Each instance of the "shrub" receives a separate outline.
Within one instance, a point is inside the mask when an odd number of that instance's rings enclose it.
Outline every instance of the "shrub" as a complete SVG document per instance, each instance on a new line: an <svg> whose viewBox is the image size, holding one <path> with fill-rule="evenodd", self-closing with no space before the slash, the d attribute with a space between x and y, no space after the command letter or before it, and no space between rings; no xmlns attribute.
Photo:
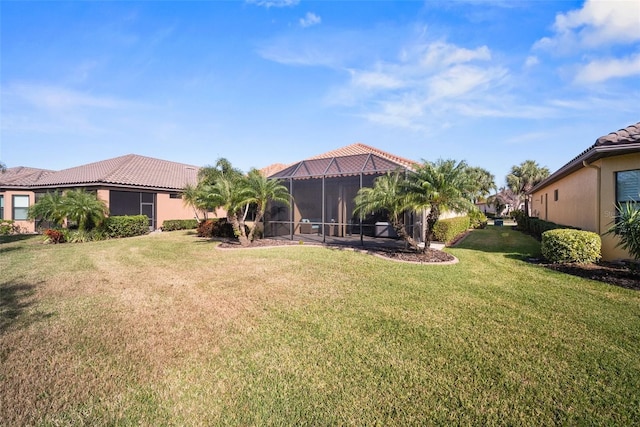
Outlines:
<svg viewBox="0 0 640 427"><path fill-rule="evenodd" d="M479 210L473 210L468 213L468 215L470 222L470 227L474 229L482 229L486 228L488 222L487 217L484 213Z"/></svg>
<svg viewBox="0 0 640 427"><path fill-rule="evenodd" d="M517 228L522 231L531 235L540 240L544 232L557 229L570 229L579 230L579 228L570 226L557 224L552 222L543 220L539 218L526 216L522 211L518 211L514 216L517 222Z"/></svg>
<svg viewBox="0 0 640 427"><path fill-rule="evenodd" d="M601 240L598 234L591 232L572 229L556 229L547 231L542 234L542 240L541 251L543 256L551 263L593 263L598 261L601 256Z"/></svg>
<svg viewBox="0 0 640 427"><path fill-rule="evenodd" d="M227 220L226 218L222 218L218 219L212 219L202 220L198 226L197 231L197 236L211 238L215 237L222 238L234 238L236 237L232 226ZM249 229L245 225L245 233Z"/></svg>
<svg viewBox="0 0 640 427"><path fill-rule="evenodd" d="M64 243L65 241L65 236L63 232L59 230L53 229L47 229L44 233L46 237L45 238L45 243L50 243L55 244Z"/></svg>
<svg viewBox="0 0 640 427"><path fill-rule="evenodd" d="M20 232L20 228L19 226L15 224L13 220L0 220L0 236L10 235L15 234L19 234Z"/></svg>
<svg viewBox="0 0 640 427"><path fill-rule="evenodd" d="M464 216L462 217L458 217L439 220L434 226L434 236L435 240L447 243L453 241L456 237L469 229L470 225L470 220L468 216Z"/></svg>
<svg viewBox="0 0 640 427"><path fill-rule="evenodd" d="M163 222L162 229L164 231L171 231L192 229L196 229L198 226L198 221L194 219L190 219L184 220L176 219L174 220L166 220Z"/></svg>
<svg viewBox="0 0 640 427"><path fill-rule="evenodd" d="M107 237L116 238L130 237L148 234L149 232L149 221L147 215L135 215L131 216L111 216L106 219L103 224L103 231Z"/></svg>

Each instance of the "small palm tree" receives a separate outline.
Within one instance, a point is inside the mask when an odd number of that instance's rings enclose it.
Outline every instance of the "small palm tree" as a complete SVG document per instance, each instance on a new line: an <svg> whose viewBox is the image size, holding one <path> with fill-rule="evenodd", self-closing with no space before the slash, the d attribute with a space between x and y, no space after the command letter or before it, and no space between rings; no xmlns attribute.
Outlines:
<svg viewBox="0 0 640 427"><path fill-rule="evenodd" d="M199 213L202 213L203 219L207 220L207 212L209 209L205 200L206 195L203 189L203 184L194 185L188 184L183 188L183 201L184 205L192 207L196 220L200 221Z"/></svg>
<svg viewBox="0 0 640 427"><path fill-rule="evenodd" d="M410 203L414 209L429 209L426 219L426 227L424 239L425 243L425 249L429 247L433 237L433 228L443 211L451 210L459 212L467 212L476 207L469 198L473 191L473 184L469 178L468 167L465 161L443 160L441 159L435 162L424 161L422 165L418 166L415 172L408 176L406 193Z"/></svg>
<svg viewBox="0 0 640 427"><path fill-rule="evenodd" d="M31 219L46 221L56 224L58 226L62 226L63 223L66 216L65 205L65 197L57 191L53 192L47 192L39 201L29 208L28 217Z"/></svg>
<svg viewBox="0 0 640 427"><path fill-rule="evenodd" d="M4 173L6 170L6 165L2 162L0 162L0 173Z"/></svg>
<svg viewBox="0 0 640 427"><path fill-rule="evenodd" d="M265 214L268 202L278 202L289 206L290 193L287 187L281 184L279 180L268 179L256 169L252 169L241 184L245 187L248 202L256 205L256 215L253 226L249 231L248 239L251 243L254 239L255 233L258 224L262 220Z"/></svg>
<svg viewBox="0 0 640 427"><path fill-rule="evenodd" d="M244 223L244 213L251 199L252 195L249 190L243 182L243 176L227 176L220 176L214 184L203 187L206 193L205 198L208 205L223 208L227 214L227 220L232 226L235 235L238 239L241 245L248 246L250 242L246 234Z"/></svg>
<svg viewBox="0 0 640 427"><path fill-rule="evenodd" d="M89 230L100 224L108 214L108 210L104 201L98 199L96 195L85 191L84 189L79 189L66 192L64 198L63 208L66 215L67 219L72 221L78 224L78 229L84 231Z"/></svg>
<svg viewBox="0 0 640 427"><path fill-rule="evenodd" d="M616 219L609 229L605 234L613 234L619 238L618 246L627 251L637 260L640 260L640 209L633 203L628 202L617 206L618 215Z"/></svg>
<svg viewBox="0 0 640 427"><path fill-rule="evenodd" d="M406 187L404 174L400 171L390 172L375 179L373 187L365 187L360 189L357 194L354 201L355 202L354 215L358 215L362 218L368 213L380 211L386 211L389 216L389 220L394 229L400 237L408 243L413 249L418 250L418 242L409 235L406 231L404 221L404 215L411 207L408 203L407 195L405 192Z"/></svg>
<svg viewBox="0 0 640 427"><path fill-rule="evenodd" d="M525 205L525 214L529 216L528 207L528 201L525 194L530 191L533 187L545 179L549 176L549 172L548 168L539 166L534 160L527 160L516 166L512 166L511 171L506 178L508 188L518 195L520 204L524 201Z"/></svg>

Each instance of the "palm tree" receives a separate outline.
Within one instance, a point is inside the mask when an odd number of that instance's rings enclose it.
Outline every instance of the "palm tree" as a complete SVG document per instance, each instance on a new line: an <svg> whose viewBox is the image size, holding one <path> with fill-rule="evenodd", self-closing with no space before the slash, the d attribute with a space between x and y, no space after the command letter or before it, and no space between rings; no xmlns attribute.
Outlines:
<svg viewBox="0 0 640 427"><path fill-rule="evenodd" d="M227 220L232 226L235 235L238 239L241 245L248 246L250 242L246 234L244 220L246 210L251 200L252 196L251 192L247 187L242 176L235 176L233 174L218 177L214 185L205 186L206 190L205 200L208 205L223 208L227 214Z"/></svg>
<svg viewBox="0 0 640 427"><path fill-rule="evenodd" d="M520 202L524 201L525 205L525 214L529 216L528 201L526 195L533 187L545 179L549 176L549 172L548 168L539 166L534 160L527 160L516 166L512 166L511 171L506 178L508 188L518 195Z"/></svg>
<svg viewBox="0 0 640 427"><path fill-rule="evenodd" d="M468 167L467 170L471 184L469 198L475 202L479 199L488 196L496 187L494 175L484 168L478 167Z"/></svg>
<svg viewBox="0 0 640 427"><path fill-rule="evenodd" d="M358 215L362 218L368 213L380 211L385 211L389 216L389 220L397 234L410 245L413 249L418 250L418 242L409 235L406 231L404 221L404 215L407 211L411 210L405 190L406 186L404 174L400 171L390 172L375 179L372 188L366 187L360 189L357 194L354 200L355 204L354 215Z"/></svg>
<svg viewBox="0 0 640 427"><path fill-rule="evenodd" d="M246 188L248 197L248 203L256 205L256 216L254 220L254 224L249 233L248 239L251 243L254 239L255 231L259 222L263 219L269 201L279 202L289 206L290 193L287 187L281 184L280 180L274 180L268 179L256 169L252 169L243 181L242 185Z"/></svg>
<svg viewBox="0 0 640 427"><path fill-rule="evenodd" d="M64 196L63 209L67 219L77 223L79 230L84 231L89 230L101 223L108 214L108 210L104 201L98 199L96 195L85 191L84 189L79 189L66 192Z"/></svg>
<svg viewBox="0 0 640 427"><path fill-rule="evenodd" d="M0 162L0 173L4 173L6 170L6 165L2 162Z"/></svg>
<svg viewBox="0 0 640 427"><path fill-rule="evenodd" d="M206 197L206 193L204 190L204 185L200 184L196 185L188 184L183 188L183 195L182 193L183 201L184 205L193 207L195 217L197 221L200 221L199 212L203 213L203 219L207 220L207 213L210 209L214 209L207 206Z"/></svg>
<svg viewBox="0 0 640 427"><path fill-rule="evenodd" d="M433 228L443 211L451 210L459 212L467 212L475 207L469 198L473 191L473 184L470 180L470 176L466 162L440 159L435 162L424 161L422 165L418 166L415 172L408 176L406 192L413 209L429 209L426 219L426 227L424 239L425 243L425 250L429 247L433 237Z"/></svg>
<svg viewBox="0 0 640 427"><path fill-rule="evenodd" d="M66 216L65 205L65 197L57 191L53 192L48 192L33 205L29 208L28 217L31 219L35 219L43 221L48 221L60 226L62 225Z"/></svg>

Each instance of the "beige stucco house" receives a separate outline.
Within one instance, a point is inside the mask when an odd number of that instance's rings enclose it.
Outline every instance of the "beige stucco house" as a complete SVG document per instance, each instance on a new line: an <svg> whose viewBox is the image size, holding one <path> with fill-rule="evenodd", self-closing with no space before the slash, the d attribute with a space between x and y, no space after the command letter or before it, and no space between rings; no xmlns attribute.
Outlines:
<svg viewBox="0 0 640 427"><path fill-rule="evenodd" d="M98 198L106 202L111 215L132 215L143 214L149 216L151 229L159 229L166 219L194 219L194 210L182 202L182 191L186 184L196 185L199 167L164 160L131 154L59 171L54 171L21 167L10 168L0 175L0 219L14 220L24 233L37 231L35 221L27 219L27 211L40 197L48 192L82 188L96 193Z"/></svg>
<svg viewBox="0 0 640 427"><path fill-rule="evenodd" d="M627 252L616 247L618 240L612 235L604 235L616 217L616 204L627 202L637 203L640 208L640 122L598 138L595 143L531 190L529 194L531 210L531 215L559 224L575 226L585 230L596 232L602 236L602 255L604 260L613 260L631 258Z"/></svg>

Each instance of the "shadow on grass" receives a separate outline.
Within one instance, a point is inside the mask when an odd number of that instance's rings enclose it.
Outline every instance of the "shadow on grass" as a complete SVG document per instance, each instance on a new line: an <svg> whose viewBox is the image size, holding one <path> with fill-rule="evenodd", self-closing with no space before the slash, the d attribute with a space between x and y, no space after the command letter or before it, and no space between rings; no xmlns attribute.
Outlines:
<svg viewBox="0 0 640 427"><path fill-rule="evenodd" d="M29 239L33 238L38 235L36 234L16 234L14 235L0 236L0 244L6 243L10 243Z"/></svg>
<svg viewBox="0 0 640 427"><path fill-rule="evenodd" d="M6 283L0 285L0 334L4 333L8 328L17 323L19 323L24 327L37 321L51 317L54 313L43 313L38 311L30 313L25 312L35 303L33 296L35 292L37 285L20 283Z"/></svg>

